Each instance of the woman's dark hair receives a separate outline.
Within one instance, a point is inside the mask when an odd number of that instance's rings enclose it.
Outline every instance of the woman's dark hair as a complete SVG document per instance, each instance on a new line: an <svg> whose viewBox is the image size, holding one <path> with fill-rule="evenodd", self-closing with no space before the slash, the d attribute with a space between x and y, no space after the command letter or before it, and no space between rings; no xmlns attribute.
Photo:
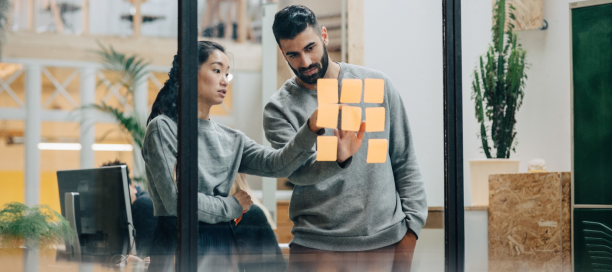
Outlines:
<svg viewBox="0 0 612 272"><path fill-rule="evenodd" d="M314 12L308 8L302 5L291 5L284 8L276 13L273 25L273 32L278 45L280 46L280 39L292 39L305 30L308 26L312 27L316 32L320 34L320 29Z"/></svg>
<svg viewBox="0 0 612 272"><path fill-rule="evenodd" d="M168 73L169 78L159 92L152 106L152 109L147 121L147 126L156 116L163 114L167 116L176 123L178 123L178 108L177 104L178 100L178 71L179 73L178 55L175 55L170 72ZM213 51L218 50L225 53L225 48L220 44L210 41L198 41L198 68L207 61L210 55Z"/></svg>

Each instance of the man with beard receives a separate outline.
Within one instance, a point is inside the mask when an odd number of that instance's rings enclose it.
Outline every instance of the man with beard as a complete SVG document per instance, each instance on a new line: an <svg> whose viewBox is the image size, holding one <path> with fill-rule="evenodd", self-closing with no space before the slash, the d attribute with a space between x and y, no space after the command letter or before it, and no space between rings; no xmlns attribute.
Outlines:
<svg viewBox="0 0 612 272"><path fill-rule="evenodd" d="M385 131L365 133L364 147L351 158L346 150L338 150L336 162L316 161L316 153L300 168L287 178L295 185L290 205L289 216L294 223L288 271L315 271L319 269L336 271L409 271L417 237L426 220L427 206L423 182L417 162L407 116L402 100L388 77L381 72L359 66L332 61L327 54L328 34L325 27L319 27L314 13L305 6L293 5L283 9L275 15L273 31L280 50L296 76L288 80L270 99L264 110L264 128L266 137L274 148L281 148L290 141L317 106L317 80L321 78L338 79L338 90L341 90L342 79L361 79L372 78L385 80L384 102L380 104L359 103L359 107L385 107ZM388 151L386 163L366 164L367 139L388 139ZM332 131L327 129L326 135L339 134L343 137L355 137L354 132Z"/></svg>

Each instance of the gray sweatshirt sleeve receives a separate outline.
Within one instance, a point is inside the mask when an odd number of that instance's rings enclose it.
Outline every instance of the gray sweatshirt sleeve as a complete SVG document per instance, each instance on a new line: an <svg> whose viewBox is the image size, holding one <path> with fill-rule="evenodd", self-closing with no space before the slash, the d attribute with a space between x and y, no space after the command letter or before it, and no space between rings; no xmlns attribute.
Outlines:
<svg viewBox="0 0 612 272"><path fill-rule="evenodd" d="M313 146L313 151L308 159L298 168L288 176L289 181L295 184L304 186L308 185L312 185L331 177L339 173L351 165L352 157L343 163L342 167L336 162L320 162L316 161L316 153ZM296 130L286 119L280 108L270 101L264 109L264 118L263 123L266 137L273 147L277 149L282 148L287 145L296 134Z"/></svg>
<svg viewBox="0 0 612 272"><path fill-rule="evenodd" d="M291 174L307 160L314 153L313 148L317 138L317 134L311 131L307 121L298 131L290 141L282 148L277 150L273 148L263 146L258 144L251 139L245 136L245 143L239 172L254 175L270 177L285 177Z"/></svg>
<svg viewBox="0 0 612 272"><path fill-rule="evenodd" d="M159 195L159 199L153 199L153 201L161 201L168 215L177 216L177 195L178 191L174 178L174 172L177 159L177 138L175 134L166 122L161 120L154 120L149 126L143 144L143 157L145 161L146 169L150 174L151 180L147 181L152 184L157 193L151 196ZM234 196L221 197L223 196L210 196L202 193L198 193L198 219L203 222L212 224L222 222L227 222L242 215L242 207Z"/></svg>
<svg viewBox="0 0 612 272"><path fill-rule="evenodd" d="M396 188L399 194L403 211L406 215L407 226L418 236L426 221L428 210L425 190L423 180L417 162L413 141L406 111L401 98L389 79L385 79L385 91L389 105L390 130L389 141L389 154L395 180Z"/></svg>

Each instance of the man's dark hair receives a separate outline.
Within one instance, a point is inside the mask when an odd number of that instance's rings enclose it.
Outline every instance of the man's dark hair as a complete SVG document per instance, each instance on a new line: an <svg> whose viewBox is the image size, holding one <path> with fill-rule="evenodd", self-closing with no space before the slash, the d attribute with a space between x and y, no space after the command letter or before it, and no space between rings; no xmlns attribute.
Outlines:
<svg viewBox="0 0 612 272"><path fill-rule="evenodd" d="M126 167L126 172L128 181L128 185L130 185L132 184L131 179L129 176L129 168L128 168L126 163L122 162L117 159L114 161L110 161L103 164L102 167L111 166L120 166L125 165Z"/></svg>
<svg viewBox="0 0 612 272"><path fill-rule="evenodd" d="M284 8L276 13L272 28L278 45L280 46L280 39L292 39L305 30L309 26L313 28L318 33L320 33L320 29L314 12L308 8L302 5L291 5Z"/></svg>

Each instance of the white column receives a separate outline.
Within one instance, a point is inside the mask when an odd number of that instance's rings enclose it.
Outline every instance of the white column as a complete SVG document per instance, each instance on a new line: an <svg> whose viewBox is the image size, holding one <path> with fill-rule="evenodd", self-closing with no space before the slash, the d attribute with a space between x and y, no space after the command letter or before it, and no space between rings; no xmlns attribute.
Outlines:
<svg viewBox="0 0 612 272"><path fill-rule="evenodd" d="M92 146L95 142L95 127L93 123L94 114L89 111L84 111L84 115L81 123L79 140L81 145L80 156L80 168L91 168L95 167L94 162L94 153ZM95 100L95 87L96 89L95 75L96 69L92 67L85 68L81 68L80 73L80 101L82 106L93 104Z"/></svg>
<svg viewBox="0 0 612 272"><path fill-rule="evenodd" d="M25 135L25 170L24 175L25 183L25 204L31 207L40 203L40 152L38 148L38 144L41 138L41 81L41 66L36 64L31 64L26 67L25 83L26 101L26 119L24 137ZM26 251L24 258L24 272L34 272L38 270L38 254L37 250L31 249Z"/></svg>
<svg viewBox="0 0 612 272"><path fill-rule="evenodd" d="M149 110L148 109L148 77L146 76L137 82L135 87L133 100L135 116L139 119L143 126L146 126L146 121L148 117ZM134 148L133 153L134 165L134 169L132 169L132 176L137 177L145 178L145 169L144 160L142 157L141 150L138 145L134 142L133 144Z"/></svg>
<svg viewBox="0 0 612 272"><path fill-rule="evenodd" d="M40 192L40 152L38 148L38 144L41 138L41 84L41 69L40 65L32 64L26 67L25 83L26 99L26 106L25 141L25 170L24 174L25 182L25 204L30 206L39 204Z"/></svg>
<svg viewBox="0 0 612 272"><path fill-rule="evenodd" d="M262 109L264 108L272 94L277 90L277 46L272 29L275 14L277 11L277 3L268 3L263 6L262 29ZM262 180L262 200L263 204L270 212L276 223L276 216L277 218L276 208L277 204L276 200L277 180L274 178L264 178ZM266 140L265 135L262 138L263 144L268 146L271 144Z"/></svg>

